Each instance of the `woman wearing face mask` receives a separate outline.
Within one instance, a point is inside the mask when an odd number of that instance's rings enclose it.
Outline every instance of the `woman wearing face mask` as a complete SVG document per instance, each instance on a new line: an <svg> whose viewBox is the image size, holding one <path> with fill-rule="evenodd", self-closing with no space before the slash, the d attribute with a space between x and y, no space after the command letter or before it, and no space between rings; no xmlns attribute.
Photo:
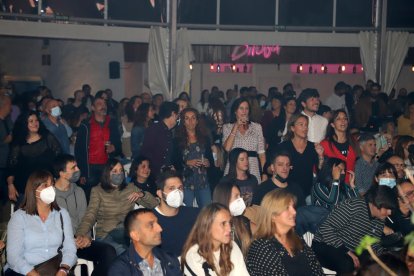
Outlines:
<svg viewBox="0 0 414 276"><path fill-rule="evenodd" d="M374 185L384 186L388 186L390 188L395 190L396 188L396 180L398 177L398 175L395 168L392 164L388 163L384 163L378 167L374 175L373 184Z"/></svg>
<svg viewBox="0 0 414 276"><path fill-rule="evenodd" d="M137 186L141 190L149 192L156 197L156 185L151 174L150 162L148 158L143 156L139 156L133 160L130 169L129 173L129 177L131 178L132 183Z"/></svg>
<svg viewBox="0 0 414 276"><path fill-rule="evenodd" d="M260 184L254 191L252 202L253 205L260 205L262 200L266 194L273 190L278 189L283 189L288 191L296 196L297 200L297 206L305 206L305 198L302 190L298 183L297 183L292 180L288 179L290 173L291 167L291 162L290 155L286 152L277 152L274 156L270 168L272 172L272 177Z"/></svg>
<svg viewBox="0 0 414 276"><path fill-rule="evenodd" d="M267 176L262 169L266 162L264 138L261 125L250 121L250 104L246 98L240 98L235 100L232 106L231 113L231 123L223 125L223 146L226 151L229 152L234 148L242 148L248 151L249 159L249 165L250 173L256 177L259 182L266 180ZM227 165L225 173L229 170Z"/></svg>
<svg viewBox="0 0 414 276"><path fill-rule="evenodd" d="M257 179L249 173L249 169L248 152L241 148L235 148L230 152L229 157L229 171L225 178L230 180L236 184L239 187L241 195L247 206L250 206L252 202L253 192L258 184Z"/></svg>
<svg viewBox="0 0 414 276"><path fill-rule="evenodd" d="M211 203L211 192L207 171L213 162L213 159L210 142L206 134L206 130L199 124L199 115L197 110L192 108L186 108L181 113L181 123L175 133L175 139L174 143L175 147L173 152L174 166L179 172L182 172L184 188L184 202L186 206L192 206L195 197L199 207L203 207Z"/></svg>
<svg viewBox="0 0 414 276"><path fill-rule="evenodd" d="M72 230L71 221L68 212L58 206L55 200L55 191L53 185L53 177L48 171L40 170L32 173L27 182L23 201L21 207L12 216L8 224L7 241L7 260L9 268L5 275L19 275L38 276L42 275L41 269L38 265L55 257L56 261L50 275L63 276L67 275L70 268L76 264L76 248Z"/></svg>
<svg viewBox="0 0 414 276"><path fill-rule="evenodd" d="M92 188L89 204L85 214L76 232L76 236L78 240L87 239L90 243L91 238L87 236L96 222L96 240L106 242L114 247L118 255L122 253L127 247L127 245L124 240L124 235L122 226L126 214L134 208L135 204L139 204L151 209L158 205L158 201L149 193L141 190L132 183L126 185L125 176L122 164L117 159L110 159L105 166L103 172L101 179L101 183L97 186Z"/></svg>
<svg viewBox="0 0 414 276"><path fill-rule="evenodd" d="M311 248L306 245L294 231L296 214L295 206L296 200L295 196L284 190L280 189L269 192L264 198L259 211L257 229L254 236L255 240L251 244L247 257L246 265L251 276L282 275L324 275L321 266Z"/></svg>
<svg viewBox="0 0 414 276"><path fill-rule="evenodd" d="M219 203L212 203L202 209L184 245L181 257L181 266L185 275L200 276L206 275L215 276L245 276L249 275L247 271L242 253L236 243L232 241L231 230L231 215L227 207Z"/></svg>
<svg viewBox="0 0 414 276"><path fill-rule="evenodd" d="M220 203L228 207L232 216L232 238L240 248L244 256L247 256L247 251L250 245L252 235L250 227L250 222L243 214L246 208L246 205L241 195L239 187L230 180L224 180L219 183L215 188L213 195L213 202Z"/></svg>
<svg viewBox="0 0 414 276"><path fill-rule="evenodd" d="M324 207L331 210L339 203L348 198L359 197L359 192L355 185L355 179L354 172L349 171L350 179L348 184L345 178L346 167L345 162L337 158L330 158L325 160L324 164L318 175L318 182L313 185L311 196L313 205Z"/></svg>
<svg viewBox="0 0 414 276"><path fill-rule="evenodd" d="M23 198L23 194L25 190L25 186L30 175L33 171L41 169L53 170L52 163L55 157L61 153L61 148L56 138L50 133L49 133L40 120L36 112L30 111L21 114L15 123L13 131L13 140L10 149L7 172L8 172L7 182L9 199L18 203L16 205L17 207Z"/></svg>

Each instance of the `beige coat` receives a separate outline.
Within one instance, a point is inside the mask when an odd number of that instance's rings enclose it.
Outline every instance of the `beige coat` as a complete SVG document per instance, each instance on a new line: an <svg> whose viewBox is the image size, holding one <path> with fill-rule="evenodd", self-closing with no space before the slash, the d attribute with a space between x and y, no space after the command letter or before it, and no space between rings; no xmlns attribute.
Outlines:
<svg viewBox="0 0 414 276"><path fill-rule="evenodd" d="M133 184L129 183L126 188L121 191L117 189L109 192L105 191L100 185L92 188L90 200L87 210L77 230L76 235L85 235L92 230L93 225L96 223L96 238L105 238L109 232L116 228L118 225L122 225L128 212L134 209L135 204L139 204L147 208L151 209L155 207L159 204L158 200L148 192L144 192ZM145 196L134 202L130 202L127 197L134 192L143 192Z"/></svg>

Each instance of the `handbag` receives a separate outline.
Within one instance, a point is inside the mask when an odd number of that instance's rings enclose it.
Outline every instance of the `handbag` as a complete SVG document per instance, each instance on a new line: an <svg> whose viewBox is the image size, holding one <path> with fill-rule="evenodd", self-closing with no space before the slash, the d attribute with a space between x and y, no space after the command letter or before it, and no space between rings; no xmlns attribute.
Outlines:
<svg viewBox="0 0 414 276"><path fill-rule="evenodd" d="M62 242L58 249L57 250L58 254L50 259L47 260L39 264L34 266L34 269L42 276L55 276L58 271L59 270L62 259L62 253L63 243L65 238L63 226L63 220L62 215L60 212L60 217L62 233Z"/></svg>

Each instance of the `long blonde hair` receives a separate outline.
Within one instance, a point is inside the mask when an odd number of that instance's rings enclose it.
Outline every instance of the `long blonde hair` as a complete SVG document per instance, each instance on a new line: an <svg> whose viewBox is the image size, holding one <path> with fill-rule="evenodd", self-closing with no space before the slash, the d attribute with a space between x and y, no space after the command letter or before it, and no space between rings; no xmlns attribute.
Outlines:
<svg viewBox="0 0 414 276"><path fill-rule="evenodd" d="M288 208L292 201L295 205L297 201L295 196L284 189L276 189L266 194L263 199L261 203L261 207L259 211L257 225L257 229L254 235L255 239L270 239L277 234L277 227L273 220L274 216L280 215L284 211ZM292 252L297 252L303 249L303 244L301 240L294 231L293 227L287 234L289 246Z"/></svg>
<svg viewBox="0 0 414 276"><path fill-rule="evenodd" d="M232 241L228 244L220 244L219 270L218 272L215 265L213 253L213 245L211 235L211 229L215 218L219 212L223 210L230 213L227 207L219 203L212 203L203 208L198 216L196 221L183 247L181 258L181 268L183 272L186 261L186 257L187 253L192 246L196 244L199 245L198 254L205 259L210 268L219 276L228 276L232 270L234 266L230 259L232 248Z"/></svg>

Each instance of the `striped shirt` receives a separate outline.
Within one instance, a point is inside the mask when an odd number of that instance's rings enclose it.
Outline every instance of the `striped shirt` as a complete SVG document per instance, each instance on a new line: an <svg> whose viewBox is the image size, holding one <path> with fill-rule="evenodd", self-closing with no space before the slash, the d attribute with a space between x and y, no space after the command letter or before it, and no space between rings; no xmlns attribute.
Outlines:
<svg viewBox="0 0 414 276"><path fill-rule="evenodd" d="M318 182L313 185L311 195L312 200L312 204L316 206L321 206L330 210L331 210L338 204L346 199L350 198L354 198L359 196L358 190L356 187L353 189L348 185L344 183L336 184L332 184L329 188L325 185ZM341 184L344 187L340 187Z"/></svg>
<svg viewBox="0 0 414 276"><path fill-rule="evenodd" d="M368 235L380 239L384 228L384 221L376 218L372 217L368 204L364 198L351 198L353 199L348 199L339 204L322 224L315 235L315 239L316 241L325 243L336 248L342 248L345 252L354 251L364 236ZM381 254L384 250L379 243L373 244L373 249L377 254Z"/></svg>

